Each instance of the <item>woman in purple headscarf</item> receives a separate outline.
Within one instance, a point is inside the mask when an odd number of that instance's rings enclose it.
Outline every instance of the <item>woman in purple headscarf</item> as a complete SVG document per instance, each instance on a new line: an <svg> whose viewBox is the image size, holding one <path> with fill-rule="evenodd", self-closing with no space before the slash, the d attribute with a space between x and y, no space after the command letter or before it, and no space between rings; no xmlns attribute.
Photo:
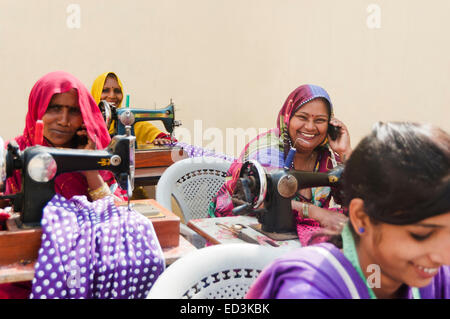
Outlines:
<svg viewBox="0 0 450 319"><path fill-rule="evenodd" d="M225 183L211 203L209 212L211 216L220 217L233 215L231 211L234 207L232 198L243 162L250 160L256 160L268 170L283 168L289 151L293 146L296 151L292 163L287 163L289 167L298 170L320 172L326 172L347 159L351 153L350 137L346 126L334 117L332 105L329 95L323 88L313 85L302 85L293 91L287 98L278 115L277 128L268 131L258 136L247 145L241 154L239 159L232 164L228 173L232 178ZM308 189L301 190L292 202L292 208L297 221L297 231L301 244L306 246L312 235L323 227L340 230L345 223L346 218L339 206L334 203L329 187L316 187ZM330 126L335 127L338 135L336 139L329 138Z"/></svg>
<svg viewBox="0 0 450 319"><path fill-rule="evenodd" d="M266 267L248 292L246 298L267 298L344 299L407 298L446 299L450 297L450 135L435 127L408 123L378 123L370 135L364 138L355 149L346 164L343 177L345 203L349 208L349 221L342 233L331 238L329 242L301 248L290 252Z"/></svg>

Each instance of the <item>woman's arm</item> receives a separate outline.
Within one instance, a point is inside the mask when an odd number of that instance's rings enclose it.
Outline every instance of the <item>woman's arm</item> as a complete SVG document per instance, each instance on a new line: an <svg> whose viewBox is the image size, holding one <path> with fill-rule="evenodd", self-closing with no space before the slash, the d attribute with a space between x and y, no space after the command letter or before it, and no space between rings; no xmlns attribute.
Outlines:
<svg viewBox="0 0 450 319"><path fill-rule="evenodd" d="M111 194L109 186L103 179L100 174L98 170L91 171L83 171L82 174L86 179L88 186L88 192L92 200L96 200L104 197ZM87 132L85 129L77 132L79 136L88 136L88 141L86 145L79 145L77 149L96 150L96 142L91 139L87 134Z"/></svg>
<svg viewBox="0 0 450 319"><path fill-rule="evenodd" d="M292 200L291 203L293 209L299 212L299 216L316 220L322 227L330 229L336 231L341 231L348 219L344 214L327 209L321 208L312 204L306 203L301 202ZM307 212L308 216L303 216ZM305 204L307 207L303 208Z"/></svg>

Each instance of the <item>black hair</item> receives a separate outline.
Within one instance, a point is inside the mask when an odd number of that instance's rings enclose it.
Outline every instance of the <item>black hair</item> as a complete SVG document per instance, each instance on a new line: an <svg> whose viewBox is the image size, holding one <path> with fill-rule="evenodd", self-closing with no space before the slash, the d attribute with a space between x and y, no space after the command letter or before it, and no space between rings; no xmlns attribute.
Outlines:
<svg viewBox="0 0 450 319"><path fill-rule="evenodd" d="M360 198L364 200L364 210L372 220L389 224L400 225L412 224L427 218L450 211L450 136L440 129L427 125L396 122L386 123L378 122L374 127L371 134L364 138L355 149L346 164L343 176L344 205L348 206L352 198Z"/></svg>
<svg viewBox="0 0 450 319"><path fill-rule="evenodd" d="M379 122L374 125L371 134L363 138L354 150L346 163L342 178L343 205L348 207L352 199L361 198L364 202L364 210L374 224L383 223L398 225L414 224L424 219L445 213L450 212L450 135L437 127L415 123L401 122L393 122L387 123ZM329 241L341 247L341 235L329 237ZM327 234L323 233L315 235L309 243ZM355 238L357 233L350 227Z"/></svg>

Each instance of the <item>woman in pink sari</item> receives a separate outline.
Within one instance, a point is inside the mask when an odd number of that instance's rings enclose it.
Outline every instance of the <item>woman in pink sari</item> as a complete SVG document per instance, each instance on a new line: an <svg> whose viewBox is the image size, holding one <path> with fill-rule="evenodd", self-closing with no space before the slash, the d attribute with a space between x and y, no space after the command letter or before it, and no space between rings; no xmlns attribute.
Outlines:
<svg viewBox="0 0 450 319"><path fill-rule="evenodd" d="M258 136L245 146L239 159L232 164L228 172L230 178L219 191L210 205L209 213L211 217L231 216L233 207L232 196L235 189L243 162L250 160L256 160L268 170L278 169L286 166L298 170L317 172L326 172L347 159L351 153L350 138L346 126L333 116L333 109L330 97L324 89L315 85L302 85L289 94L278 115L277 127ZM335 205L329 187L316 187L300 191L292 202L292 209L297 221L297 232L302 245L308 244L311 237L323 227L341 230L346 220L345 216L339 206ZM336 127L339 132L336 139L330 139L330 126ZM295 154L291 163L286 163L289 151L293 150Z"/></svg>
<svg viewBox="0 0 450 319"><path fill-rule="evenodd" d="M48 73L37 81L30 93L25 128L23 134L15 138L20 150L35 145L36 126L37 120L42 120L44 125L42 145L46 146L55 147L85 149L103 149L110 143L110 137L100 111L97 105L87 89L79 80L70 74L62 71ZM69 199L75 195L85 195L93 200L101 198L112 193L121 197L121 191L116 182L112 173L105 171L86 171L61 174L55 180L55 192ZM5 194L13 194L19 192L21 187L20 171L16 171L7 181Z"/></svg>
<svg viewBox="0 0 450 319"><path fill-rule="evenodd" d="M86 149L103 149L109 144L110 138L100 111L97 105L84 84L72 75L62 71L47 73L37 81L30 92L24 133L14 139L21 151L35 144L37 121L41 119L44 125L43 132L43 142L39 141L43 146ZM57 176L55 180L55 192L68 199L76 195L85 195L92 200L97 200L113 193L116 196L121 197L122 191L115 180L113 174L108 171L87 171L79 172L65 173ZM26 282L8 285L0 285L0 298L25 298L30 294L31 283ZM20 171L16 170L13 176L7 179L5 194L15 194L21 190L21 178Z"/></svg>

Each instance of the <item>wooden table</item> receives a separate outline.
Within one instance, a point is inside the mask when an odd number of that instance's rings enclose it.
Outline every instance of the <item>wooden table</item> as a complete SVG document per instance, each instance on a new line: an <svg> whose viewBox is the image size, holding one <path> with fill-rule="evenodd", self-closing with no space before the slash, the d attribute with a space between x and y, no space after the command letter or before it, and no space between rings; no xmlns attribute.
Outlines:
<svg viewBox="0 0 450 319"><path fill-rule="evenodd" d="M163 172L171 165L175 162L189 157L187 154L182 148L167 146L154 146L153 144L149 144L144 147L141 144L135 153L135 186L145 186L156 185Z"/></svg>
<svg viewBox="0 0 450 319"><path fill-rule="evenodd" d="M17 228L15 220L8 220L9 231L0 231L0 284L10 282L29 281L34 278L34 268L40 247L42 231L41 228L36 228L25 230ZM196 248L179 234L179 217L174 214L163 207L153 199L143 200L131 201L136 204L148 203L160 209L161 215L150 217L152 221L155 231L163 251L164 258L167 266L189 252L196 250ZM136 207L136 211L141 210Z"/></svg>
<svg viewBox="0 0 450 319"><path fill-rule="evenodd" d="M188 222L188 226L199 234L212 244L244 243L244 241L238 238L229 231L215 224L220 223L227 225L240 224L246 227L242 230L249 236L257 240L260 245L267 245L272 246L268 243L274 242L282 248L288 249L299 248L301 245L298 239L282 240L272 240L260 232L249 226L258 224L256 217L244 216L233 216L231 217L209 218L197 219L193 219Z"/></svg>
<svg viewBox="0 0 450 319"><path fill-rule="evenodd" d="M21 263L19 262L7 265L0 265L0 284L4 283L8 283L25 281L29 281L33 280L34 276L34 269L36 260L31 261L27 261L26 263ZM162 248L165 260L166 266L171 264L186 254L196 250L196 248L186 240L183 236L179 235L179 245L175 247Z"/></svg>

